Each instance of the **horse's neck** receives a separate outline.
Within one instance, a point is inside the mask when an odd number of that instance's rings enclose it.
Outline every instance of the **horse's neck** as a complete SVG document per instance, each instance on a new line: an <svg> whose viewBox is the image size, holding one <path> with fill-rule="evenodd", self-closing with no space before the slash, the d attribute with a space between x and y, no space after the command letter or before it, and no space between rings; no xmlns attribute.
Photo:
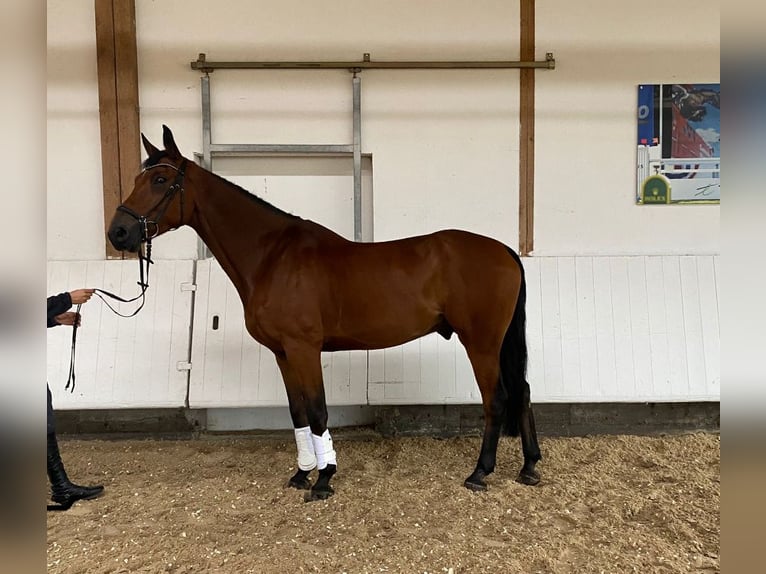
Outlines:
<svg viewBox="0 0 766 574"><path fill-rule="evenodd" d="M257 274L259 266L268 253L269 244L276 234L301 220L282 213L249 197L233 184L202 170L198 170L203 181L198 187L195 202L197 207L195 216L190 223L233 282L244 302L249 295L252 288L252 277Z"/></svg>

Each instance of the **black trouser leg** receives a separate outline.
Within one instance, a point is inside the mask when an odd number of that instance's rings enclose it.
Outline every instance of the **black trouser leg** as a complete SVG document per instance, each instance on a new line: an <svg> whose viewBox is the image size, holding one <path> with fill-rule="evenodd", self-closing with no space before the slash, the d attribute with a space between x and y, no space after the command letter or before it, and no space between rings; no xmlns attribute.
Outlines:
<svg viewBox="0 0 766 574"><path fill-rule="evenodd" d="M79 500L97 498L103 491L103 486L84 487L71 483L67 475L62 462L55 433L55 421L53 413L51 394L48 387L47 440L47 472L50 480L52 493L51 499L59 505L48 505L48 510L65 510L71 507L73 503Z"/></svg>
<svg viewBox="0 0 766 574"><path fill-rule="evenodd" d="M47 431L48 435L55 434L55 419L53 411L52 402L52 397L51 392L49 386L47 386Z"/></svg>

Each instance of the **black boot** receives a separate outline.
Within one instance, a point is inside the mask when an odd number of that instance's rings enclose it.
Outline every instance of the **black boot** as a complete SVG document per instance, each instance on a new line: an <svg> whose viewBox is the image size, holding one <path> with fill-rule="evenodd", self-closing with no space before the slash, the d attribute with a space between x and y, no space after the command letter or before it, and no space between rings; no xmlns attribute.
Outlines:
<svg viewBox="0 0 766 574"><path fill-rule="evenodd" d="M52 488L52 499L58 505L48 505L47 510L68 510L76 500L89 500L100 496L104 489L101 485L89 487L84 487L71 483L68 478L61 459L55 434L51 433L47 435L47 469Z"/></svg>

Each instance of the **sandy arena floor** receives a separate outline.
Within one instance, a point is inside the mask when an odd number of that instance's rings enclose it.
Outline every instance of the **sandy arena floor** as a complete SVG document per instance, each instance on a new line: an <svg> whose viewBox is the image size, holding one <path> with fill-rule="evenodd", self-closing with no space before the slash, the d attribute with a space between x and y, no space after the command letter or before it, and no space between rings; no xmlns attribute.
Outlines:
<svg viewBox="0 0 766 574"><path fill-rule="evenodd" d="M334 479L335 496L324 502L303 503L302 492L285 488L286 479L294 472L295 450L293 441L263 437L211 438L189 441L61 441L62 456L71 479L82 484L103 483L107 489L102 499L77 503L69 512L48 512L47 541L48 573L281 573L312 572L357 574L379 572L414 573L642 573L719 572L720 443L718 434L695 434L659 437L542 438L542 483L537 487L526 487L513 482L522 463L518 439L502 438L496 472L489 478L490 492L472 494L461 485L477 458L480 438L345 438L336 432L339 472Z"/></svg>

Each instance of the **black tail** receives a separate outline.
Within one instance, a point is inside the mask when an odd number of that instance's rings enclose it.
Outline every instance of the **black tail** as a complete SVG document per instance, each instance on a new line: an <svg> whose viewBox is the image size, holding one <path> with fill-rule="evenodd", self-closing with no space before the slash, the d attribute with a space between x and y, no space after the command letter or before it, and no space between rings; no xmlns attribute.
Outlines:
<svg viewBox="0 0 766 574"><path fill-rule="evenodd" d="M519 436L519 427L525 396L527 361L528 357L526 339L526 285L524 269L520 257L509 247L509 251L519 266L521 273L521 284L512 320L505 334L500 353L500 381L499 390L504 395L505 411L504 432L511 436Z"/></svg>

